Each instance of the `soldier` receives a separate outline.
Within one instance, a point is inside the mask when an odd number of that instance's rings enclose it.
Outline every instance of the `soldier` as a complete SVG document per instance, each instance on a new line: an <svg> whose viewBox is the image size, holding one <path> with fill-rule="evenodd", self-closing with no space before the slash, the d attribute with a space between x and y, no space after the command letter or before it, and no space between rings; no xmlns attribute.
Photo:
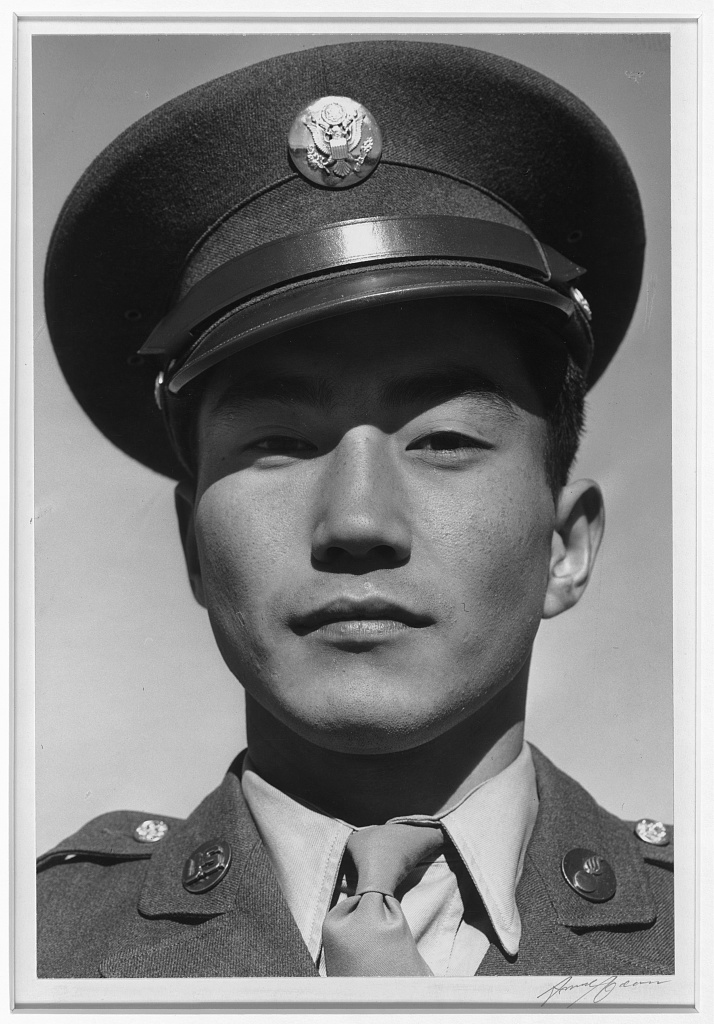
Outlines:
<svg viewBox="0 0 714 1024"><path fill-rule="evenodd" d="M659 822L623 823L522 739L529 661L539 622L577 604L590 579L603 528L603 498L595 482L568 478L583 424L584 395L606 368L627 330L640 285L645 236L637 189L621 150L596 115L566 90L519 64L470 49L426 43L365 42L336 45L272 59L196 88L141 119L106 149L78 182L56 226L46 265L46 316L60 364L75 394L99 428L127 453L177 480L177 510L193 594L206 607L221 655L246 692L248 750L233 762L222 785L185 821L124 812L102 815L39 859L38 975L45 977L290 976L673 973L672 833Z"/></svg>

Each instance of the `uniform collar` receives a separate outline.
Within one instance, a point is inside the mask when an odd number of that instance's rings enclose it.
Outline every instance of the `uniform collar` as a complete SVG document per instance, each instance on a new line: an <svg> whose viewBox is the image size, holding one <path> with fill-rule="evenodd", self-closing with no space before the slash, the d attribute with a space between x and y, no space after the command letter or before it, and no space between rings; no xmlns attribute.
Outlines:
<svg viewBox="0 0 714 1024"><path fill-rule="evenodd" d="M657 910L644 865L645 860L672 861L671 847L648 846L635 837L633 826L602 810L582 787L555 767L537 748L531 746L538 788L539 809L516 896L523 922L523 935L517 958L507 958L493 943L478 968L477 975L523 975L659 973L670 966L655 952L644 953L636 941L623 947L622 932L632 928L649 928L656 920ZM561 867L563 856L574 848L590 849L609 861L617 880L615 895L605 903L592 903L575 892L565 880ZM591 936L583 946L582 932Z"/></svg>
<svg viewBox="0 0 714 1024"><path fill-rule="evenodd" d="M528 849L518 894L535 880L545 901L541 908L552 923L581 929L652 923L657 915L643 862L642 845L629 826L598 806L581 786L559 770L535 747L529 745L534 765L539 806ZM209 795L185 821L175 827L153 850L138 908L144 916L183 916L204 918L233 910L256 871L272 874L276 890L280 890L240 786L243 756L237 757L219 788ZM604 903L592 903L576 894L562 877L561 864L564 854L576 847L591 849L608 860L618 879L614 897ZM198 846L213 839L227 839L234 851L234 863L221 884L209 892L197 896L183 889L181 878L185 861ZM459 831L459 808L470 802L470 797L446 816L445 827ZM671 847L647 847L649 858L671 859ZM473 793L482 800L494 793L497 777ZM508 910L504 906L504 920L508 921Z"/></svg>
<svg viewBox="0 0 714 1024"><path fill-rule="evenodd" d="M527 846L536 817L538 803L534 768L529 748L524 746L517 758L498 775L475 787L462 800L436 817L412 815L398 820L438 820L452 841L479 892L500 942L509 954L517 953L521 934L521 923L515 896ZM322 922L329 909L345 847L353 827L281 792L260 777L246 759L243 776L244 794L293 915L313 957L317 957L320 947Z"/></svg>
<svg viewBox="0 0 714 1024"><path fill-rule="evenodd" d="M656 920L656 908L649 886L643 860L643 845L636 837L631 827L599 806L579 784L556 768L537 748L531 745L537 779L540 807L528 852L529 863L539 875L549 899L554 922L573 928L600 928L637 924L650 924ZM605 858L614 870L617 883L614 896L606 902L594 903L578 895L565 881L561 868L563 856L574 848L588 849ZM672 855L665 852L661 859ZM657 848L648 847L648 853Z"/></svg>
<svg viewBox="0 0 714 1024"><path fill-rule="evenodd" d="M316 968L296 925L242 795L240 780L242 757L238 757L218 789L208 796L186 821L176 825L152 851L138 906L145 918L172 918L201 924L157 944L144 942L109 958L99 968L108 977L269 976L317 976ZM579 785L554 767L536 748L531 747L539 800L538 812L517 890L518 907L524 926L517 959L510 957L493 944L476 973L484 975L580 973L584 966L579 937L570 929L598 930L600 942L587 944L587 972L640 972L653 966L609 943L607 926L650 925L657 913L643 864L645 858L672 862L671 847L643 846L628 825L601 809ZM559 869L563 855L574 846L591 848L609 860L618 878L614 899L602 904L591 903L572 892ZM193 895L182 889L181 876L185 860L204 842L220 837L231 842L235 862L219 886L204 895ZM196 954L199 932L201 957Z"/></svg>
<svg viewBox="0 0 714 1024"><path fill-rule="evenodd" d="M143 942L111 956L100 964L100 972L104 977L313 976L317 973L282 894L269 861L242 796L239 778L242 760L240 755L230 768L220 787L208 796L185 822L172 829L152 854L137 907L143 918L168 918L200 926L180 929L160 942ZM213 890L193 895L182 887L183 864L200 845L218 839L230 843L234 859L226 875Z"/></svg>
<svg viewBox="0 0 714 1024"><path fill-rule="evenodd" d="M261 857L261 841L241 794L240 777L243 755L239 755L233 763L220 786L205 798L188 818L172 831L153 853L139 902L139 912L146 916L192 916L204 918L234 910L243 883ZM182 874L185 863L194 851L203 844L215 840L228 841L233 853L233 864L220 884L208 892L197 894L188 893L182 885Z"/></svg>

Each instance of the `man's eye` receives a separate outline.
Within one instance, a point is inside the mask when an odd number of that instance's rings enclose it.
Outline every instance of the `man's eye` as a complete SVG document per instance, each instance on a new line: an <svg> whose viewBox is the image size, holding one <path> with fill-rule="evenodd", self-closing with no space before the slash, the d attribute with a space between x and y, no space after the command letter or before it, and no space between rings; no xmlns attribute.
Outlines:
<svg viewBox="0 0 714 1024"><path fill-rule="evenodd" d="M447 452L456 453L468 449L483 449L490 446L476 439L454 431L441 431L431 433L413 442L408 446L407 451L416 449L435 452Z"/></svg>

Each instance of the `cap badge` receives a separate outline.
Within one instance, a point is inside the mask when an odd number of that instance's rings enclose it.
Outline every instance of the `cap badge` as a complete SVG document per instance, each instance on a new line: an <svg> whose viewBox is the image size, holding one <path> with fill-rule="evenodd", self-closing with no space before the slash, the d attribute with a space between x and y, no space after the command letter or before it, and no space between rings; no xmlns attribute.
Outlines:
<svg viewBox="0 0 714 1024"><path fill-rule="evenodd" d="M309 105L295 118L288 135L288 145L291 158L296 169L306 180L330 189L350 187L364 181L372 172L381 158L382 144L381 133L373 117L365 107L348 97L332 96L320 98Z"/></svg>
<svg viewBox="0 0 714 1024"><path fill-rule="evenodd" d="M653 845L663 846L669 844L669 835L666 826L660 821L656 821L649 819L642 819L636 823L635 831L638 837L644 842Z"/></svg>

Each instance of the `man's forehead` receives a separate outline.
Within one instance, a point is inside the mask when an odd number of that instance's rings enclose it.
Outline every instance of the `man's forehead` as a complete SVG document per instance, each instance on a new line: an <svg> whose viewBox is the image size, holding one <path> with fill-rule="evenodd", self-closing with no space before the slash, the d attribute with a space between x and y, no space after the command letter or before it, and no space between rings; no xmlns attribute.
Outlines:
<svg viewBox="0 0 714 1024"><path fill-rule="evenodd" d="M511 387L467 364L455 363L400 375L383 375L369 373L326 376L319 367L314 373L281 371L255 367L226 377L219 373L209 390L205 406L210 413L262 403L297 404L310 405L328 412L345 399L368 398L371 402L395 409L405 408L411 405L438 404L460 396L478 396L511 410L518 391L518 386Z"/></svg>
<svg viewBox="0 0 714 1024"><path fill-rule="evenodd" d="M208 407L219 408L259 401L300 402L327 408L342 395L361 391L391 407L428 402L440 402L461 394L486 395L503 403L528 401L533 390L528 347L544 344L535 321L522 325L484 304L442 303L413 303L352 317L327 320L251 347L222 362L212 371L206 391Z"/></svg>

